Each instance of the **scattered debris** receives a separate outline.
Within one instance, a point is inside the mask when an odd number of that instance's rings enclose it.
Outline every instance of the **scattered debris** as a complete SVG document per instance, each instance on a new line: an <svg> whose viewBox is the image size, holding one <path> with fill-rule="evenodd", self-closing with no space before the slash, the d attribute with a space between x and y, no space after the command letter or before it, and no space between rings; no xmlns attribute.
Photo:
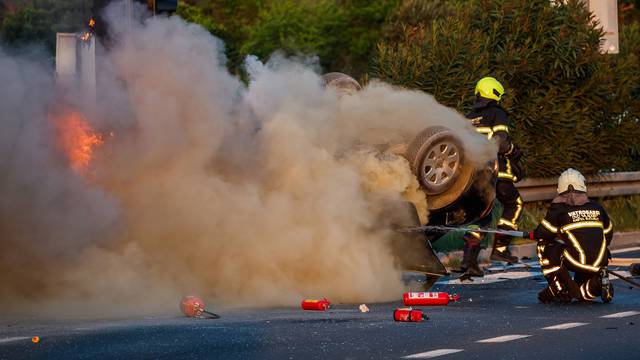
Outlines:
<svg viewBox="0 0 640 360"><path fill-rule="evenodd" d="M425 317L422 310L409 308L401 308L395 310L393 315L395 321L400 322L421 322L424 320L428 320L428 317Z"/></svg>
<svg viewBox="0 0 640 360"><path fill-rule="evenodd" d="M301 308L304 310L325 311L329 308L331 304L330 303L326 298L320 299L322 300L306 299L302 300L301 304Z"/></svg>
<svg viewBox="0 0 640 360"><path fill-rule="evenodd" d="M366 304L361 304L359 307L360 312L365 313L369 312L370 310L367 306Z"/></svg>
<svg viewBox="0 0 640 360"><path fill-rule="evenodd" d="M460 282L468 281L470 282L474 282L474 280L471 275L464 273L466 274L464 274L458 278Z"/></svg>
<svg viewBox="0 0 640 360"><path fill-rule="evenodd" d="M629 271L632 276L640 276L640 263L632 263L629 267Z"/></svg>

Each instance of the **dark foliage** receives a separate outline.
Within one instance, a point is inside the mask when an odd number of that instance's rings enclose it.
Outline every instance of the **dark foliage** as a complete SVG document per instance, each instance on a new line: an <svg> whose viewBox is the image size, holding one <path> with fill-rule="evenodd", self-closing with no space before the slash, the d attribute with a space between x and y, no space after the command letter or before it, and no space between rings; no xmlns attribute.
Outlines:
<svg viewBox="0 0 640 360"><path fill-rule="evenodd" d="M422 5L423 1L407 1L405 7L416 2L415 9L424 8L424 15L412 10L395 18L396 25L387 29L384 41L379 44L372 75L392 83L432 93L441 102L464 112L472 105L475 82L483 76L493 76L502 81L506 88L505 106L511 113L513 134L525 155L525 165L531 177L555 176L568 167L574 167L588 174L606 170L637 170L640 132L640 29L637 24L622 27L621 40L622 52L618 55L600 54L599 47L602 32L592 20L591 14L577 1L569 1L564 5L553 5L547 0L470 0L456 2L428 1L435 9ZM434 19L433 13L444 14Z"/></svg>

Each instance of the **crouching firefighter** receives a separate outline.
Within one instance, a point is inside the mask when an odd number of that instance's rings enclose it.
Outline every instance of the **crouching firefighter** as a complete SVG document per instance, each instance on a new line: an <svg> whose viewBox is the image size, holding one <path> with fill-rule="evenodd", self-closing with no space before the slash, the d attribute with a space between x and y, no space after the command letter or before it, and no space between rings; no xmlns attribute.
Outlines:
<svg viewBox="0 0 640 360"><path fill-rule="evenodd" d="M573 299L590 302L599 296L603 302L611 302L613 295L613 288L609 281L606 267L610 256L608 248L612 238L612 223L604 208L599 204L587 198L585 179L579 171L570 168L560 175L557 189L558 195L552 202L544 219L534 232L530 233L531 239L539 239L537 251L543 274L549 285L537 295L542 303L555 302L569 302ZM574 279L570 277L569 270L575 273Z"/></svg>
<svg viewBox="0 0 640 360"><path fill-rule="evenodd" d="M499 104L505 91L502 84L492 77L485 77L478 81L475 91L476 100L472 110L466 116L479 133L485 135L488 139L497 143L498 147L498 179L496 187L496 196L504 208L498 223L498 228L505 230L517 230L517 224L523 208L523 201L514 184L522 177L522 172L518 164L521 153L511 140L509 134L509 119L507 113ZM465 252L462 265L462 269L472 276L482 276L482 271L477 264L477 256L480 250L480 245L484 235L476 232L470 232L465 235ZM492 252L490 259L512 263L518 262L518 258L511 255L508 248L513 237L502 235L496 235Z"/></svg>

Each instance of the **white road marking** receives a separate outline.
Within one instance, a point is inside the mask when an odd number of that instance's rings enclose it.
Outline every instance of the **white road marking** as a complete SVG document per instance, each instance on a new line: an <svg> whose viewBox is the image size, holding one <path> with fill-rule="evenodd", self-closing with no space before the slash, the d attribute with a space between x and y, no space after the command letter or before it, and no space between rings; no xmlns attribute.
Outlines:
<svg viewBox="0 0 640 360"><path fill-rule="evenodd" d="M486 270L491 271L504 271L512 269L523 268L540 268L540 265L538 261L527 261L527 262L512 264L513 265L508 265L492 266L486 269Z"/></svg>
<svg viewBox="0 0 640 360"><path fill-rule="evenodd" d="M438 281L437 284L444 285L448 284L463 285L477 285L488 284L511 280L542 276L542 272L537 271L511 271L486 274L482 277L472 277L473 281L461 281L458 279L446 279ZM627 271L616 271L616 273L629 278L632 275ZM610 275L610 280L619 280L616 276ZM547 281L540 281L539 284L547 284Z"/></svg>
<svg viewBox="0 0 640 360"><path fill-rule="evenodd" d="M588 325L588 323L570 322L572 323L565 323L547 327L541 329L546 330L563 330L577 327L581 326Z"/></svg>
<svg viewBox="0 0 640 360"><path fill-rule="evenodd" d="M640 314L640 311L627 311L625 312L615 313L603 316L600 317L602 318L622 318L631 316L638 315Z"/></svg>
<svg viewBox="0 0 640 360"><path fill-rule="evenodd" d="M450 284L461 285L479 285L495 283L512 280L543 276L539 270L541 266L535 261L525 263L534 271L509 271L486 274L480 278L476 277L472 278L474 281L461 281L458 279L445 278L437 282L437 284L444 285ZM514 264L514 265L502 267L490 267L484 270L493 271L501 271L525 266L522 264ZM628 271L615 271L620 274L627 277L631 276ZM617 280L618 278L610 274L610 280ZM630 259L636 262L640 262L640 259ZM538 284L546 284L546 281L542 281ZM618 250L625 250L634 249L636 248L630 248Z"/></svg>
<svg viewBox="0 0 640 360"><path fill-rule="evenodd" d="M532 335L505 335L503 336L502 336L486 339L476 341L476 342L481 343L499 343L511 341L523 338L529 337Z"/></svg>
<svg viewBox="0 0 640 360"><path fill-rule="evenodd" d="M617 254L622 253L635 251L640 250L640 247L636 246L637 247L633 247L625 248L621 249L611 250L611 254Z"/></svg>
<svg viewBox="0 0 640 360"><path fill-rule="evenodd" d="M463 281L462 283L459 279L453 279L449 280L439 281L438 284L454 284L473 285L477 284L479 285L500 282L508 280L519 279L538 276L542 274L538 272L517 271L513 271L515 272L510 272L487 274L480 278L478 277L474 277L472 282Z"/></svg>
<svg viewBox="0 0 640 360"><path fill-rule="evenodd" d="M6 343L18 341L22 340L31 339L31 337L9 337L7 338L0 338L0 344L2 343Z"/></svg>
<svg viewBox="0 0 640 360"><path fill-rule="evenodd" d="M451 354L463 351L463 349L440 349L436 350L420 353L409 355L402 358L406 359L425 359L432 358L449 354Z"/></svg>

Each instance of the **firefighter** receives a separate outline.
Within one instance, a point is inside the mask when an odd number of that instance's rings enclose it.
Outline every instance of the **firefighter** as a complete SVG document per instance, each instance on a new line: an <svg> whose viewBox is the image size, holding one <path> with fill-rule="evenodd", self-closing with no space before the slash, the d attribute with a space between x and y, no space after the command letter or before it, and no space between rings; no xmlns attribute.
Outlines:
<svg viewBox="0 0 640 360"><path fill-rule="evenodd" d="M498 178L496 188L496 196L504 208L498 223L498 228L506 230L517 230L517 224L523 208L523 201L514 183L518 181L522 175L518 162L521 153L512 142L509 135L509 119L507 113L499 104L505 91L501 83L492 77L485 77L478 81L475 91L476 100L472 110L466 116L479 133L485 135L488 139L496 142L498 147ZM481 276L482 272L477 265L477 256L483 235L479 233L472 232L465 234L465 258L463 258L462 269L468 271L470 275ZM512 239L511 237L496 235L490 259L512 263L518 262L518 258L510 254L508 247Z"/></svg>
<svg viewBox="0 0 640 360"><path fill-rule="evenodd" d="M549 285L537 295L542 303L555 302L569 302L573 299L589 301L599 297L605 302L611 301L613 294L613 288L608 279L607 268L609 254L608 247L612 238L612 223L603 207L599 204L587 198L585 179L579 171L570 168L560 175L557 189L558 195L552 202L544 219L531 235L532 239L538 239L537 251L543 274ZM569 276L569 271L576 273L573 279Z"/></svg>

